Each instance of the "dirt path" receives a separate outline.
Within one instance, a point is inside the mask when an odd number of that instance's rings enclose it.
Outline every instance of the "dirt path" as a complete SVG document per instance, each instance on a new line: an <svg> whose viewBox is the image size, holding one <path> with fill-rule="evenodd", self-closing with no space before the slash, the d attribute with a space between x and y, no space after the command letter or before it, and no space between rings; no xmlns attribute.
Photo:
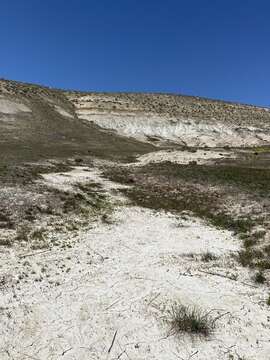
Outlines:
<svg viewBox="0 0 270 360"><path fill-rule="evenodd" d="M1 275L5 274L6 283L1 282L0 315L1 326L0 349L0 359L29 359L49 360L142 359L170 360L177 359L268 359L270 351L269 312L264 304L267 293L263 287L256 288L253 284L249 285L248 274L233 261L229 253L238 250L238 241L229 232L217 230L194 218L181 218L174 215L131 206L117 195L110 195L123 202L115 210L113 224L98 223L86 233L82 233L74 247L67 249L55 249L19 259L19 254L10 250L1 254ZM213 317L222 316L216 322L216 330L209 339L192 339L187 335L173 336L166 321L166 311L174 301L195 305L212 312ZM113 193L118 186L102 178L98 170L76 169L68 175L46 175L46 181L64 187L81 177L101 183L107 191ZM200 254L210 251L218 256L217 260L206 263L202 261ZM16 274L23 274L19 280Z"/></svg>

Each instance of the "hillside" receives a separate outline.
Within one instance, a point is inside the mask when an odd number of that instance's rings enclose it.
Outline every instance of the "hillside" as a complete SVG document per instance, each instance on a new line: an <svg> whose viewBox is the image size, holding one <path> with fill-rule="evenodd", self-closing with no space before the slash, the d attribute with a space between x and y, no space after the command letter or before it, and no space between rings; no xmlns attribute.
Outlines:
<svg viewBox="0 0 270 360"><path fill-rule="evenodd" d="M61 91L35 85L19 83L14 81L0 80L0 126L1 130L0 155L0 160L9 159L16 160L45 158L52 156L67 156L71 154L84 154L91 153L97 156L107 158L129 156L154 150L154 146L167 146L174 145L208 147L222 146L237 147L262 146L270 143L270 113L269 109L200 98L174 95L150 94L135 94L121 93L117 94L99 93L85 93Z"/></svg>
<svg viewBox="0 0 270 360"><path fill-rule="evenodd" d="M67 93L68 97L74 105L76 113L80 119L90 120L105 129L115 129L118 134L132 137L144 141L149 141L161 145L170 142L174 142L181 145L192 146L246 146L263 145L269 143L270 137L269 125L270 115L269 109L200 98L176 95L148 94L94 94Z"/></svg>
<svg viewBox="0 0 270 360"><path fill-rule="evenodd" d="M105 132L98 126L93 123L85 122L79 119L76 114L73 104L67 99L64 92L34 85L25 84L12 81L0 81L0 161L16 161L44 159L51 157L65 157L78 154L93 154L104 158L118 157L123 158L123 157L146 152L154 148L150 145L141 143L135 140L126 139L110 132Z"/></svg>

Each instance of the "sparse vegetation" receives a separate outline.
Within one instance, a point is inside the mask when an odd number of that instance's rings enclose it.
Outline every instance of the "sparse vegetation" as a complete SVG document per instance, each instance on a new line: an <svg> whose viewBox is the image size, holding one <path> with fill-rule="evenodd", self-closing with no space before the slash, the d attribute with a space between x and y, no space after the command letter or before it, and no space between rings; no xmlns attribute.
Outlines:
<svg viewBox="0 0 270 360"><path fill-rule="evenodd" d="M259 284L264 284L266 281L266 279L264 275L261 271L260 271L256 273L254 277L254 281Z"/></svg>
<svg viewBox="0 0 270 360"><path fill-rule="evenodd" d="M31 233L31 238L35 240L43 241L44 240L45 232L46 234L46 229L43 227L38 227L40 228L35 228Z"/></svg>
<svg viewBox="0 0 270 360"><path fill-rule="evenodd" d="M5 275L1 275L0 278L0 289L1 289L7 286L8 282L8 277Z"/></svg>
<svg viewBox="0 0 270 360"><path fill-rule="evenodd" d="M6 229L4 228L8 229L13 228L13 223L9 216L5 214L0 212L0 229Z"/></svg>
<svg viewBox="0 0 270 360"><path fill-rule="evenodd" d="M19 224L16 230L17 233L16 240L21 241L29 242L29 236L32 228L30 223L28 222L23 222Z"/></svg>
<svg viewBox="0 0 270 360"><path fill-rule="evenodd" d="M213 261L218 259L218 256L214 254L209 251L205 252L203 255L202 253L201 259L202 261L207 262Z"/></svg>
<svg viewBox="0 0 270 360"><path fill-rule="evenodd" d="M250 231L255 222L250 217L243 217L237 218L226 212L219 207L217 199L210 193L199 191L193 187L187 186L183 186L177 189L168 189L164 183L162 187L153 185L149 187L137 183L135 188L121 190L135 202L142 206L157 209L180 212L187 210L192 212L199 217L209 221L213 225L219 228L234 231L235 233L246 232Z"/></svg>
<svg viewBox="0 0 270 360"><path fill-rule="evenodd" d="M231 186L236 187L242 191L252 191L256 194L265 194L270 192L270 169L265 168L265 169L260 168L242 167L241 164L234 163L234 165L195 165L191 164L185 165L176 164L169 162L164 162L157 164L149 164L137 169L137 174L140 175L149 173L152 176L156 176L160 177L164 176L168 178L183 182L184 181L193 184L205 184L213 186Z"/></svg>
<svg viewBox="0 0 270 360"><path fill-rule="evenodd" d="M260 239L261 239L265 236L266 232L265 230L259 230L257 231L253 233L252 234L252 238L254 239L254 243L255 242Z"/></svg>
<svg viewBox="0 0 270 360"><path fill-rule="evenodd" d="M12 191L8 193L8 198L4 196L4 191L0 195L0 201L1 205L0 212L0 228L16 230L16 235L14 235L15 231L8 236L1 235L0 245L5 246L10 246L15 241L23 243L28 242L32 249L43 249L51 246L51 241L56 245L60 245L58 241L53 241L48 235L54 229L60 232L73 231L88 227L91 222L100 218L106 223L112 222L111 214L113 209L112 204L107 194L101 189L100 185L92 182L81 184L75 184L72 191L61 190L42 184L28 182L24 185L17 186L16 192ZM13 225L6 225L7 222ZM45 224L39 226L38 223ZM8 213L13 215L4 215ZM19 202L15 200L19 198Z"/></svg>
<svg viewBox="0 0 270 360"><path fill-rule="evenodd" d="M241 265L245 267L249 266L250 267L256 267L256 266L258 263L258 259L263 259L264 255L262 251L254 248L247 248L240 251L239 252L237 258Z"/></svg>
<svg viewBox="0 0 270 360"><path fill-rule="evenodd" d="M267 224L266 220L269 207L265 201L265 196L270 190L270 169L260 169L243 167L239 164L229 165L180 165L167 162L156 164L149 164L141 167L117 168L111 168L104 173L113 180L129 185L132 177L132 188L121 190L138 205L156 209L162 209L178 213L188 211L201 218L218 228L232 231L242 239L244 247L237 258L243 266L256 267L260 269L270 268L270 252L262 251L260 245L264 238L266 232L264 228ZM262 208L255 213L247 207L248 201L253 201L257 208ZM237 209L243 204L241 212ZM259 224L261 230L256 230ZM242 210L246 205L246 211Z"/></svg>
<svg viewBox="0 0 270 360"><path fill-rule="evenodd" d="M31 249L35 250L49 248L49 244L46 239L46 229L43 227L37 227L39 228L35 228L30 232L29 236L31 240Z"/></svg>
<svg viewBox="0 0 270 360"><path fill-rule="evenodd" d="M249 149L252 150L255 154L258 153L256 154L265 153L270 153L270 146L259 146Z"/></svg>
<svg viewBox="0 0 270 360"><path fill-rule="evenodd" d="M255 240L249 237L245 237L247 238L244 238L243 242L244 248L250 248L255 245L256 241L253 241Z"/></svg>
<svg viewBox="0 0 270 360"><path fill-rule="evenodd" d="M12 244L11 239L7 237L1 237L0 240L0 246L5 246L10 247Z"/></svg>
<svg viewBox="0 0 270 360"><path fill-rule="evenodd" d="M269 254L268 256L264 256L261 260L258 260L256 264L259 269L264 270L269 270L270 268L270 259Z"/></svg>

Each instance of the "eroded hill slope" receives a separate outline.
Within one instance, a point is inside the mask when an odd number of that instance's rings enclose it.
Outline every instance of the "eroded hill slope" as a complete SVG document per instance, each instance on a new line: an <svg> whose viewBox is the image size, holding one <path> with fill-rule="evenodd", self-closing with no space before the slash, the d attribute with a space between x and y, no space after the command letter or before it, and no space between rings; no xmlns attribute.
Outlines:
<svg viewBox="0 0 270 360"><path fill-rule="evenodd" d="M70 156L91 154L95 156L114 159L127 157L135 154L142 153L153 150L153 146L119 136L108 131L104 132L98 125L78 119L73 106L62 91L55 90L34 85L2 80L0 83L0 163L7 163L21 161L29 161L54 157L66 157Z"/></svg>
<svg viewBox="0 0 270 360"><path fill-rule="evenodd" d="M151 141L157 144L164 144L168 141L187 146L244 146L263 145L270 141L270 133L269 128L270 114L269 109L246 105L237 104L189 96L153 94L127 94L123 93L115 94L97 94L67 93L68 97L74 105L79 118L91 121L106 129L115 129L118 134L129 136L144 141Z"/></svg>
<svg viewBox="0 0 270 360"><path fill-rule="evenodd" d="M218 146L243 147L263 145L268 144L270 140L270 109L187 96L160 94L110 93L87 93L57 90L30 84L25 84L13 81L1 80L0 85L0 157L18 159L18 148L22 159L30 159L44 158L52 156L64 156L75 153L80 154L92 153L97 156L105 157L120 156L124 153L128 156L153 150L153 145L161 146L175 144L189 146Z"/></svg>

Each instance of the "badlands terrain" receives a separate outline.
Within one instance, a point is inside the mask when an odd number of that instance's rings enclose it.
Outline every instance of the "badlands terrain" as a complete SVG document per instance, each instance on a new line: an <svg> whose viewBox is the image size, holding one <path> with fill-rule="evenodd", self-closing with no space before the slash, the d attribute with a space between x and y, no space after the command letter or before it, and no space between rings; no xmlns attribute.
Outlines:
<svg viewBox="0 0 270 360"><path fill-rule="evenodd" d="M270 360L270 109L181 95L121 93L89 93L60 90L0 79L0 360L7 360L106 360L177 360Z"/></svg>

